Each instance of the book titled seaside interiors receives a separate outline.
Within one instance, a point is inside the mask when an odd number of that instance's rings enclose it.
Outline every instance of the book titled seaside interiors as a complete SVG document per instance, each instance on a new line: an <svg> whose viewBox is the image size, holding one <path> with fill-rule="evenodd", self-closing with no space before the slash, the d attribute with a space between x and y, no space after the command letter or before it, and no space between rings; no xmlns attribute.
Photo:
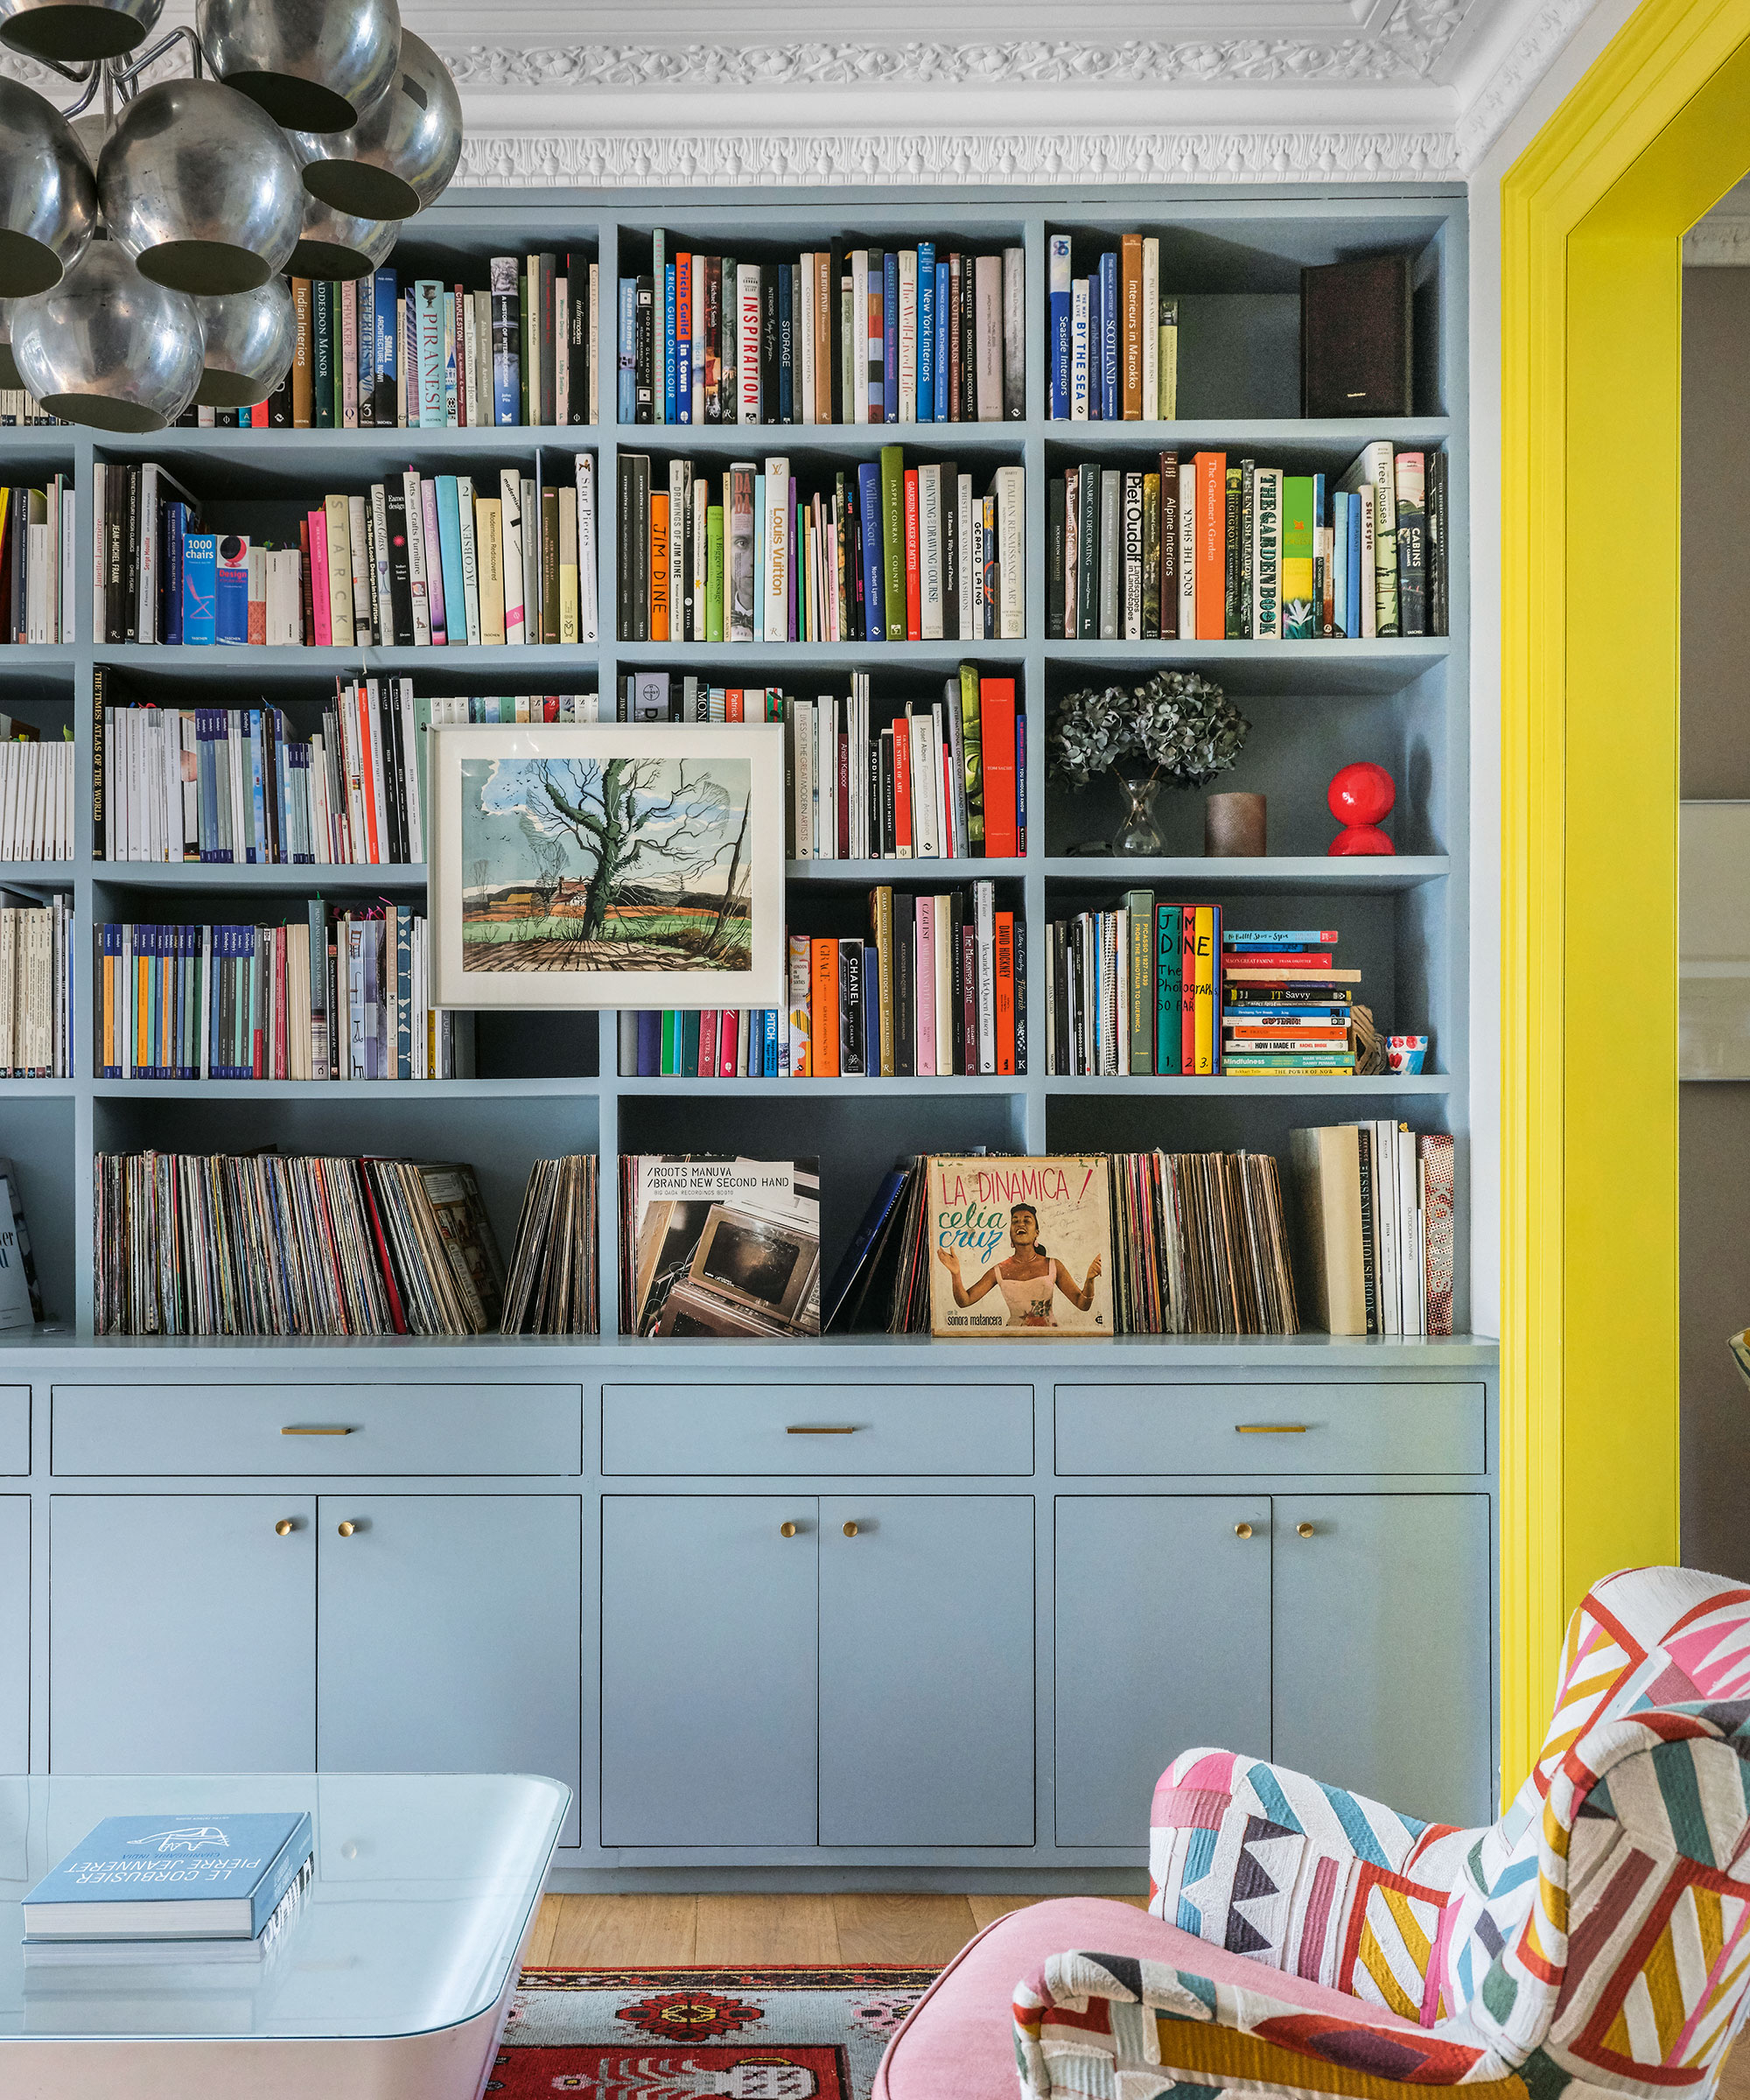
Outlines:
<svg viewBox="0 0 1750 2100"><path fill-rule="evenodd" d="M312 1824L308 1813L256 1814L211 1816L134 1816L106 1818L27 1894L23 1904L26 1941L141 1940L252 1940L262 1932L312 1856Z"/></svg>
<svg viewBox="0 0 1750 2100"><path fill-rule="evenodd" d="M1008 1338L1048 1332L1069 1337L1109 1338L1115 1332L1110 1280L1111 1224L1108 1160L1103 1156L932 1158L928 1162L928 1241L931 1270L931 1334L940 1337Z"/></svg>

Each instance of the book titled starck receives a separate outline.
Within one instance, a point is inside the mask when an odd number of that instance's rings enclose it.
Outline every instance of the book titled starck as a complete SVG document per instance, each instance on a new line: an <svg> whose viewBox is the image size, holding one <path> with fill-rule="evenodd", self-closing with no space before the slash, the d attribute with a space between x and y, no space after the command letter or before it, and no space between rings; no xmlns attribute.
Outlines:
<svg viewBox="0 0 1750 2100"><path fill-rule="evenodd" d="M106 1818L25 1896L23 1906L26 1941L125 1940L252 1940L261 1934L312 1857L312 1821L308 1812L180 1817L131 1816Z"/></svg>

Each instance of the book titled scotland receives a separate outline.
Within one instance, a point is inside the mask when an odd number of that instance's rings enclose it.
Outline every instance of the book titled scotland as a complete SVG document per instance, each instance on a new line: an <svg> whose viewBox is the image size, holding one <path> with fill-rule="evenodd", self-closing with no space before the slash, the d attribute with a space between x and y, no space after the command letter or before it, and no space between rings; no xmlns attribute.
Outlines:
<svg viewBox="0 0 1750 2100"><path fill-rule="evenodd" d="M312 1823L307 1812L203 1816L120 1816L106 1818L26 1895L23 1906L26 1940L252 1940L262 1932L312 1855Z"/></svg>

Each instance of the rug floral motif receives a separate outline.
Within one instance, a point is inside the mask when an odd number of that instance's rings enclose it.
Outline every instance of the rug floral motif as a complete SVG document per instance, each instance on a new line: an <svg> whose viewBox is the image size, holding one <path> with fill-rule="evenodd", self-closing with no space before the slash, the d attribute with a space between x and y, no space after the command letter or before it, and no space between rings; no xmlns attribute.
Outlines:
<svg viewBox="0 0 1750 2100"><path fill-rule="evenodd" d="M876 2068L891 2036L935 1977L932 1968L876 1966L648 1969L526 1968L486 2090L501 2100L552 2100L575 2094L587 2100L869 2100Z"/></svg>

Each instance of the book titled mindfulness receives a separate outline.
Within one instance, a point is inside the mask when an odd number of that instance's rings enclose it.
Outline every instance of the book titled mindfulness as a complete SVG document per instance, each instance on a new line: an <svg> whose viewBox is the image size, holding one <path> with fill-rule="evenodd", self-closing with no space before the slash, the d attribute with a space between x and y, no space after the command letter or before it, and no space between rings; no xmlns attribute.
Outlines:
<svg viewBox="0 0 1750 2100"><path fill-rule="evenodd" d="M303 1880L312 1854L312 1821L308 1813L107 1817L26 1895L23 1904L26 1941L253 1940L265 1929L284 1897Z"/></svg>

